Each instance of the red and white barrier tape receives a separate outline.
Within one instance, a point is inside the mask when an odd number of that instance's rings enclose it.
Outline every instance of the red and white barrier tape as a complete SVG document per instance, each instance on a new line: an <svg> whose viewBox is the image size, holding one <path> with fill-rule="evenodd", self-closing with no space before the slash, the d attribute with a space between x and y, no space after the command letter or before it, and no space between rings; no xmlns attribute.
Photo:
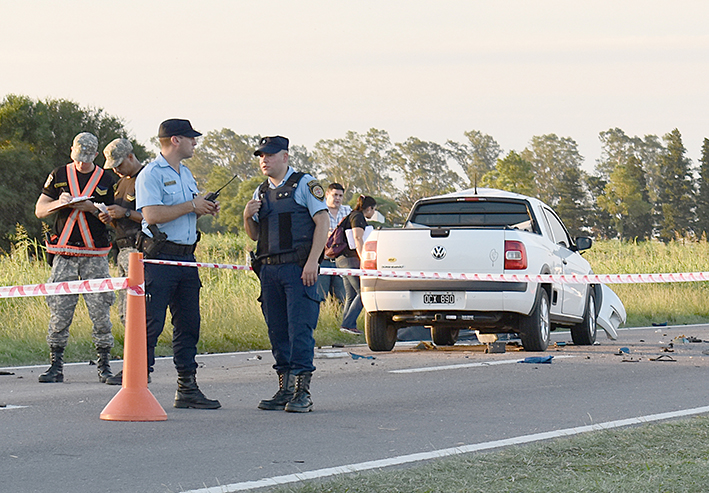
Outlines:
<svg viewBox="0 0 709 493"><path fill-rule="evenodd" d="M128 289L130 294L144 295L144 285L132 287L128 286L128 279L124 277L120 278L111 278L69 281L52 283L29 285L0 287L0 298L9 298L38 296L93 293L106 292L124 289Z"/></svg>
<svg viewBox="0 0 709 493"><path fill-rule="evenodd" d="M149 263L154 264L187 267L202 267L223 269L236 270L252 270L251 266L243 265L221 264L212 263L194 262L175 261L152 259L143 259L143 263Z"/></svg>
<svg viewBox="0 0 709 493"><path fill-rule="evenodd" d="M339 275L368 277L480 281L556 283L601 284L663 283L709 281L709 272L634 274L562 275L489 274L465 273L411 272L407 271L378 271L374 270L321 268L320 275ZM132 287L128 285L128 278L115 278L82 280L30 285L0 287L0 299L5 298L74 294L95 293L127 289L129 295L142 296L146 293L143 285ZM202 267L235 270L252 270L250 266L240 265L146 259L142 261L148 263L186 267Z"/></svg>
<svg viewBox="0 0 709 493"><path fill-rule="evenodd" d="M659 283L709 281L709 272L673 273L638 274L602 274L580 275L552 275L498 274L418 272L392 270L387 271L352 269L321 268L320 275L338 275L391 278L461 280L475 281L564 283L587 284L599 284ZM173 261L150 259L146 259L142 262L156 264L189 267L204 267L237 270L252 270L250 266L239 265Z"/></svg>

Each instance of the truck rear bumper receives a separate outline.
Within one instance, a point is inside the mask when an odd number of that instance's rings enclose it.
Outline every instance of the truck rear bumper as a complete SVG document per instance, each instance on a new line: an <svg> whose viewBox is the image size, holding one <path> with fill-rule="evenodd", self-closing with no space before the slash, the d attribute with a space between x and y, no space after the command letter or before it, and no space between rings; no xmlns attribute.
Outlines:
<svg viewBox="0 0 709 493"><path fill-rule="evenodd" d="M376 290L362 288L361 298L365 308L368 312L391 312L404 315L408 312L456 313L467 312L508 312L526 315L531 312L535 301L537 285L530 283L498 283L507 285L516 284L523 284L524 290L509 290L462 291L458 282L455 287L442 288L437 285L435 289L399 290L379 290L379 285ZM446 299L451 302L444 304L433 304L425 302L431 293L445 293L449 295ZM511 287L520 289L520 285Z"/></svg>

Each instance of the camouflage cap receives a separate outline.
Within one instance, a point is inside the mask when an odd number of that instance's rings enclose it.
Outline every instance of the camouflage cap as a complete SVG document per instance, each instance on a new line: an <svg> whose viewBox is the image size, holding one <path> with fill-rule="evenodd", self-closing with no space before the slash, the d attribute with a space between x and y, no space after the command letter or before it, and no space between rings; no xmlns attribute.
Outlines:
<svg viewBox="0 0 709 493"><path fill-rule="evenodd" d="M110 142L103 151L106 158L104 166L105 169L112 169L121 165L124 159L130 155L133 151L133 147L129 140L122 138L117 138Z"/></svg>
<svg viewBox="0 0 709 493"><path fill-rule="evenodd" d="M71 151L71 158L75 161L80 162L91 163L95 159L98 148L98 140L96 136L88 132L81 132L74 139Z"/></svg>

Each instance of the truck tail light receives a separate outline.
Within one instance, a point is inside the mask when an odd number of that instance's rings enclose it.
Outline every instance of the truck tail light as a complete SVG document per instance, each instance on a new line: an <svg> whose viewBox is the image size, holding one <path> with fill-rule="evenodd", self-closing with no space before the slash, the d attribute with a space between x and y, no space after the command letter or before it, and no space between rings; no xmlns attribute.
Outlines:
<svg viewBox="0 0 709 493"><path fill-rule="evenodd" d="M521 241L515 241L507 240L505 243L505 251L504 270L522 270L527 268L527 258L526 249Z"/></svg>
<svg viewBox="0 0 709 493"><path fill-rule="evenodd" d="M363 253L361 268L364 269L376 270L377 266L377 241L369 241L364 244Z"/></svg>

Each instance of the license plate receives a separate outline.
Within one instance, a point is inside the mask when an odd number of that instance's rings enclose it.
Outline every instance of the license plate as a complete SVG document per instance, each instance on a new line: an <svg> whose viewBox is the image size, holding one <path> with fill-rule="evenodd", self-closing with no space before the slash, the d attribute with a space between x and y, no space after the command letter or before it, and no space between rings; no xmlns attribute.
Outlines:
<svg viewBox="0 0 709 493"><path fill-rule="evenodd" d="M423 304L439 304L450 305L455 304L455 293L423 293Z"/></svg>

